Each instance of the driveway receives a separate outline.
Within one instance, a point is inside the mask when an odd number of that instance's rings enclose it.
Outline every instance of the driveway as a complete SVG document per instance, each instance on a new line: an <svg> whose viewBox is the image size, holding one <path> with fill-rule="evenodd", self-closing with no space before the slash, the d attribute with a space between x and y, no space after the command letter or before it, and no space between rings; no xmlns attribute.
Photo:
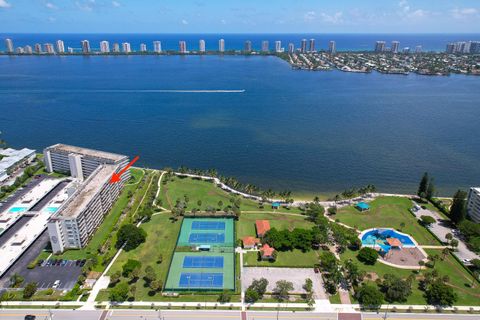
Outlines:
<svg viewBox="0 0 480 320"><path fill-rule="evenodd" d="M454 235L450 226L449 221L444 219L439 213L426 209L421 209L413 213L419 220L421 216L424 215L433 217L436 221L435 223L431 225L429 229L441 240L445 242L446 238L445 239L446 234L451 233L454 239L458 240L459 244L456 251L454 253L460 260L467 259L479 259L480 256L468 249L466 245L463 240Z"/></svg>

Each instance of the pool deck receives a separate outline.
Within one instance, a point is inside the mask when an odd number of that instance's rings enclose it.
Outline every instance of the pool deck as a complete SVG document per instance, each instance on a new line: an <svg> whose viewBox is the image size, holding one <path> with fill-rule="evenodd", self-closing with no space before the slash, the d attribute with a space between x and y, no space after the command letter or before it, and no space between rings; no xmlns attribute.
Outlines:
<svg viewBox="0 0 480 320"><path fill-rule="evenodd" d="M402 269L419 270L423 268L423 267L419 265L419 261L423 261L426 262L428 255L421 246L419 246L415 239L410 235L399 231L392 228L371 228L361 232L359 238L361 241L366 234L372 231L390 230L400 235L408 237L413 244L414 245L403 245L401 249L396 249L392 248L384 257L380 256L377 261L393 267ZM362 247L369 247L374 249L378 249L378 245L372 244L364 244L362 243Z"/></svg>

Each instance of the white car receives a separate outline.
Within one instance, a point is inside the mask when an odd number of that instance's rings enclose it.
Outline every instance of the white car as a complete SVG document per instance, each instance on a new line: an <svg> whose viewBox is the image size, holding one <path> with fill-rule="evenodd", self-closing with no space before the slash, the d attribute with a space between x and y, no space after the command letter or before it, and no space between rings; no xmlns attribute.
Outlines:
<svg viewBox="0 0 480 320"><path fill-rule="evenodd" d="M52 287L53 289L57 289L60 283L60 280L56 280L53 285Z"/></svg>

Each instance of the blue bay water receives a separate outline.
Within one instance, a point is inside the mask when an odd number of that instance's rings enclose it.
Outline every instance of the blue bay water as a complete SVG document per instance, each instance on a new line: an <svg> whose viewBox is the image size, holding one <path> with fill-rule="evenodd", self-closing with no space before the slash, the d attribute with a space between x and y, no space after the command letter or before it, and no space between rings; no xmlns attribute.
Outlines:
<svg viewBox="0 0 480 320"><path fill-rule="evenodd" d="M343 73L338 71L314 72L292 70L287 63L275 57L209 56L13 57L2 56L0 60L0 132L13 147L31 147L40 150L49 145L60 142L140 156L139 165L156 168L186 166L194 168L217 168L222 174L236 176L242 181L276 189L327 193L372 183L382 191L415 192L419 178L425 170L434 174L440 194L449 196L457 187L466 188L480 183L480 125L480 77L454 75L449 77L409 76ZM242 92L164 92L155 90L246 90Z"/></svg>

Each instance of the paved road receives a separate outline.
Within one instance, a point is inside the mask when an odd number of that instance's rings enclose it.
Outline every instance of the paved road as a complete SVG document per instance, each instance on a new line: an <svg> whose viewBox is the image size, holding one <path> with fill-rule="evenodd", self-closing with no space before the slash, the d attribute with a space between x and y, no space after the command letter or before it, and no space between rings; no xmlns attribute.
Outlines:
<svg viewBox="0 0 480 320"><path fill-rule="evenodd" d="M242 313L239 311L220 311L172 310L168 311L140 310L112 310L104 311L100 310L90 311L52 310L53 320L128 320L132 319L145 320L188 320L195 319L218 320L225 320L242 319ZM246 313L244 320L337 320L337 313L279 312L281 313L266 311L252 311ZM430 314L393 314L389 313L387 319L408 320L471 320L478 319L480 315L464 315L450 314L446 315ZM26 314L32 314L37 316L37 319L48 319L49 315L49 310L5 310L0 310L0 319L5 320L22 320ZM368 313L363 313L363 320L378 320L383 319L384 314Z"/></svg>
<svg viewBox="0 0 480 320"><path fill-rule="evenodd" d="M429 228L441 241L446 241L445 234L451 233L454 238L458 240L459 244L456 251L453 253L460 259L479 259L480 257L476 254L468 249L466 245L463 240L454 235L448 221L444 219L441 215L434 211L426 209L421 209L413 213L420 219L421 215L425 215L433 217L437 221Z"/></svg>

